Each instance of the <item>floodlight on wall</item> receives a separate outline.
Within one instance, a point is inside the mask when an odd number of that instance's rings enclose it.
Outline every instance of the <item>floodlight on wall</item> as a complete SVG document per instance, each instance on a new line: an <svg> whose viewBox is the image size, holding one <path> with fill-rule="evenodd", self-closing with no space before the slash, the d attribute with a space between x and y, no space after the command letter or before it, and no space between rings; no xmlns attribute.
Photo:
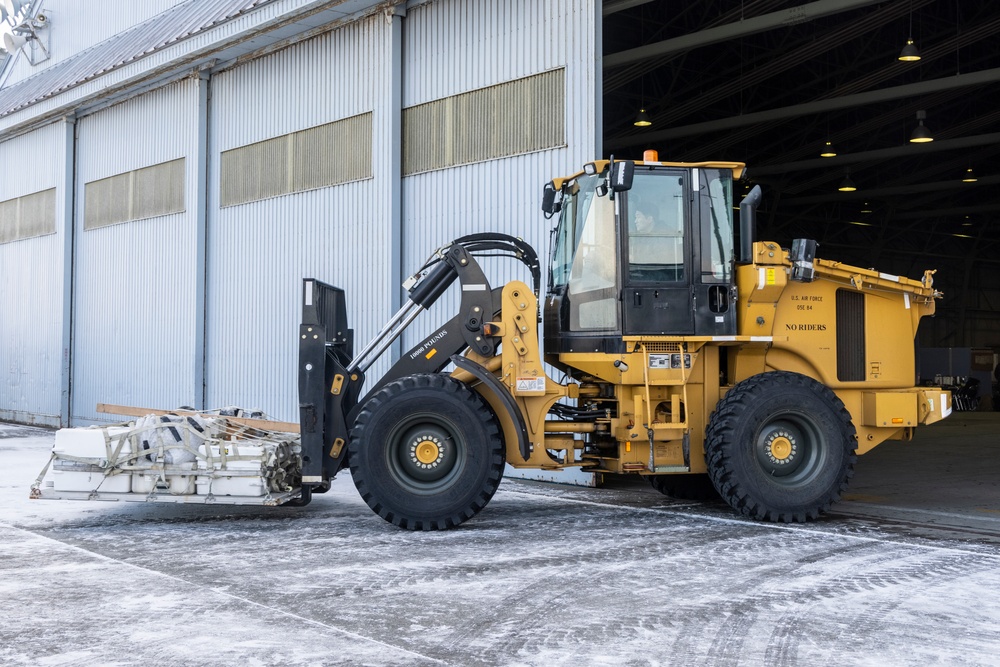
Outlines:
<svg viewBox="0 0 1000 667"><path fill-rule="evenodd" d="M916 112L916 117L918 120L918 125L914 130L909 140L912 143L925 143L933 141L934 137L929 130L924 124L924 120L926 119L926 110L920 110Z"/></svg>
<svg viewBox="0 0 1000 667"><path fill-rule="evenodd" d="M833 146L831 141L826 141L823 146L821 150L820 157L835 157L837 154Z"/></svg>
<svg viewBox="0 0 1000 667"><path fill-rule="evenodd" d="M852 192L857 190L856 186L850 177L850 171L848 168L845 172L845 176L843 180L838 188L839 191L844 192Z"/></svg>
<svg viewBox="0 0 1000 667"><path fill-rule="evenodd" d="M977 178L974 173L973 169L970 166L966 171L961 181L965 183L970 183L977 182Z"/></svg>

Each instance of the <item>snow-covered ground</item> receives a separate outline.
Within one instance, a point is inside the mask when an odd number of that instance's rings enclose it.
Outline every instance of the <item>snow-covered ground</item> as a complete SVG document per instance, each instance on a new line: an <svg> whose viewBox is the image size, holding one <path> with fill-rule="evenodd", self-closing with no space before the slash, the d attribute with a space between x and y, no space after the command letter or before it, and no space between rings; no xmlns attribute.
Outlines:
<svg viewBox="0 0 1000 667"><path fill-rule="evenodd" d="M505 481L489 506L476 519L453 531L427 534L398 530L367 510L346 474L307 508L254 508L28 500L29 486L48 458L53 432L0 424L0 665L574 665L1000 665L1000 541L924 536L905 527L842 514L806 526L780 526L742 521L721 505L685 504L640 488L590 489Z"/></svg>

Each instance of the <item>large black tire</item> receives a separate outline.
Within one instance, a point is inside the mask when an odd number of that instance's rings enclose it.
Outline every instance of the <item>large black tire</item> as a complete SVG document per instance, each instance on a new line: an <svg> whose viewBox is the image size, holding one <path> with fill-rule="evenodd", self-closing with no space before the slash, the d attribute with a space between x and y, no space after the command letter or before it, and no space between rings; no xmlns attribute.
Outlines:
<svg viewBox="0 0 1000 667"><path fill-rule="evenodd" d="M361 496L373 511L386 520L400 527L413 530L442 530L456 526L476 515L491 499L501 480L505 463L505 451L495 415L479 395L457 380L443 375L413 375L388 384L366 402L352 429L349 456L352 477Z"/></svg>
<svg viewBox="0 0 1000 667"><path fill-rule="evenodd" d="M663 474L647 476L654 489L669 497L687 500L716 500L719 496L708 474Z"/></svg>
<svg viewBox="0 0 1000 667"><path fill-rule="evenodd" d="M750 378L734 386L720 403L710 421L706 437L706 462L712 482L719 493L735 510L751 518L776 522L801 522L817 518L839 499L853 473L856 458L856 430L844 405L830 389L809 377L789 372L768 372Z"/></svg>

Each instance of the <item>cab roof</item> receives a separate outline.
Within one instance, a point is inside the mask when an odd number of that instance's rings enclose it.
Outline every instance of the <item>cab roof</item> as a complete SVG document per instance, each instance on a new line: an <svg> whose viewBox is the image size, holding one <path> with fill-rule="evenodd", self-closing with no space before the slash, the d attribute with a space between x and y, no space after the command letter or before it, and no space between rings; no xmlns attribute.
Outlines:
<svg viewBox="0 0 1000 667"><path fill-rule="evenodd" d="M673 167L689 169L698 168L730 169L733 173L734 180L739 180L745 171L746 163L722 161L686 162L644 161L634 161L636 167L644 166L663 167ZM580 171L570 176L552 179L553 186L558 190L562 188L563 184L587 173L586 171ZM597 174L602 172L610 165L610 160L596 160L589 163L594 165Z"/></svg>

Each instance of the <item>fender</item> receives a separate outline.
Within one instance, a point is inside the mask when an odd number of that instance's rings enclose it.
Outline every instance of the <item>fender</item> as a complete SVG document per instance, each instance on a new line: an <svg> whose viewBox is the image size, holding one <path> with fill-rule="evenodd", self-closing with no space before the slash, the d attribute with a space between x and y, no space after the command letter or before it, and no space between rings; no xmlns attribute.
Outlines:
<svg viewBox="0 0 1000 667"><path fill-rule="evenodd" d="M531 454L531 445L527 435L527 428L520 410L506 387L493 375L480 365L463 356L455 354L451 356L451 361L459 368L475 376L498 400L505 409L508 417L514 425L517 436L518 448L524 460L528 460Z"/></svg>

